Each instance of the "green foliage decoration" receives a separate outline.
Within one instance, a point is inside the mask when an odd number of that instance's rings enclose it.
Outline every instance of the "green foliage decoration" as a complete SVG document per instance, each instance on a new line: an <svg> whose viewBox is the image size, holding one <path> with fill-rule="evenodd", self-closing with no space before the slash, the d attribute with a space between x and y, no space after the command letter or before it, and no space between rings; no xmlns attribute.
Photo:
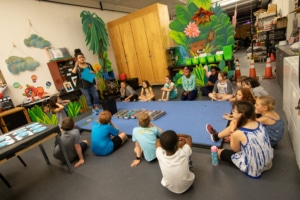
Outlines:
<svg viewBox="0 0 300 200"><path fill-rule="evenodd" d="M105 89L105 84L102 83L104 82L103 73L104 73L113 71L111 66L112 64L108 58L107 53L107 48L109 44L108 35L105 25L104 21L94 13L92 13L88 11L82 11L80 15L82 22L82 28L85 35L85 40L86 44L93 53L98 55L98 61L99 63L102 67L99 73L101 74L97 76L97 81L101 83L98 87L100 94L101 98L103 98L103 92Z"/></svg>
<svg viewBox="0 0 300 200"><path fill-rule="evenodd" d="M208 36L209 32L214 31L216 36L213 40L209 42L209 46L206 47L205 52L208 53L214 53L218 50L222 50L222 46L233 45L235 44L234 35L234 27L231 23L230 18L224 12L221 8L219 4L215 4L214 8L211 5L211 0L190 0L187 6L180 5L176 5L176 18L169 26L171 30L169 35L174 41L177 45L181 45L186 48L186 52L189 52L189 45L197 41L205 40ZM185 29L189 23L194 21L192 19L195 13L199 12L200 7L209 12L213 12L213 15L209 15L209 20L198 24L200 32L199 36L195 37L190 37L184 34Z"/></svg>
<svg viewBox="0 0 300 200"><path fill-rule="evenodd" d="M80 96L78 101L81 107L83 113L84 112L85 112L89 110L86 100L85 96L83 95Z"/></svg>
<svg viewBox="0 0 300 200"><path fill-rule="evenodd" d="M73 118L74 117L78 116L80 114L81 106L79 102L77 101L73 101L75 102L70 102L67 106L68 116Z"/></svg>
<svg viewBox="0 0 300 200"><path fill-rule="evenodd" d="M200 64L201 65L196 65L196 66L193 70L191 74L193 74L196 78L196 86L204 86L207 81L207 77L205 75L206 71L204 67ZM182 86L182 81L183 71L181 70L173 77L175 85L178 86Z"/></svg>
<svg viewBox="0 0 300 200"><path fill-rule="evenodd" d="M41 123L46 124L58 125L58 120L55 114L50 113L49 115L43 112L41 107L37 105L35 105L35 106L29 109L28 110L29 115L31 119L33 122L37 122Z"/></svg>

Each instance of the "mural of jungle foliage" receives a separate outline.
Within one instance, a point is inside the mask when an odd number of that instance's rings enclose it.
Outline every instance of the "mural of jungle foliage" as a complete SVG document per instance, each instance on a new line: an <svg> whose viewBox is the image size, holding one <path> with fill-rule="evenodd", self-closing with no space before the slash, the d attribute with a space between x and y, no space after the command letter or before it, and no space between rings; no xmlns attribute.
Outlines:
<svg viewBox="0 0 300 200"><path fill-rule="evenodd" d="M58 120L55 114L51 112L51 110L48 104L47 105L41 106L36 105L28 110L29 115L32 121L35 122L39 122L45 124L59 125L58 124ZM73 118L89 110L84 95L81 95L78 101L70 102L66 107L65 105L65 110L68 116Z"/></svg>
<svg viewBox="0 0 300 200"><path fill-rule="evenodd" d="M109 44L108 35L105 25L104 21L96 14L88 11L82 11L80 15L82 22L82 29L85 35L85 41L87 46L89 46L89 49L93 54L98 56L98 64L94 68L96 75L97 83L97 87L100 93L100 97L103 99L104 98L103 93L106 88L106 84L104 78L105 77L110 78L114 78L113 71L111 66L112 64L108 58L107 49Z"/></svg>
<svg viewBox="0 0 300 200"><path fill-rule="evenodd" d="M214 64L207 62L200 62L201 55L207 55L207 58L214 57L218 51L222 51L227 54L224 49L232 48L235 43L234 36L234 28L228 16L221 8L219 4L212 4L212 0L189 0L187 6L179 5L176 6L176 18L169 26L171 30L170 36L177 45L175 54L176 58L176 66L184 66L192 64L196 65L192 72L196 77L196 82L197 86L204 86L206 83L210 74L210 66L218 66L223 71L227 71L229 79L234 75L234 63L229 71L223 58L219 60L219 64ZM181 85L182 70L180 70L173 79L176 85ZM232 50L228 51L232 55Z"/></svg>

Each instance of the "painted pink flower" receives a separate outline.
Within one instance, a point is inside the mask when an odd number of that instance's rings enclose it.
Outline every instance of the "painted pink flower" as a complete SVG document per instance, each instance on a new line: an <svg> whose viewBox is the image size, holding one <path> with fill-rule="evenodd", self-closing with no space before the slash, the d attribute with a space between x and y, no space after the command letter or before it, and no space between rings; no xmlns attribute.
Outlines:
<svg viewBox="0 0 300 200"><path fill-rule="evenodd" d="M200 33L200 29L199 31L198 27L195 22L190 22L186 28L184 30L184 34L189 37L192 38L198 37Z"/></svg>

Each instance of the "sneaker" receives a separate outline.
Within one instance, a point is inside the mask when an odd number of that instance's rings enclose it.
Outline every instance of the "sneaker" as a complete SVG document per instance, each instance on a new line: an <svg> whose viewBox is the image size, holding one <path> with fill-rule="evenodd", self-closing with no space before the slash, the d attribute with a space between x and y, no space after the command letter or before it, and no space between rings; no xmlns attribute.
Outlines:
<svg viewBox="0 0 300 200"><path fill-rule="evenodd" d="M214 139L214 135L217 135L219 133L211 126L213 125L207 124L206 125L206 130L210 135L212 141L214 142L218 141Z"/></svg>

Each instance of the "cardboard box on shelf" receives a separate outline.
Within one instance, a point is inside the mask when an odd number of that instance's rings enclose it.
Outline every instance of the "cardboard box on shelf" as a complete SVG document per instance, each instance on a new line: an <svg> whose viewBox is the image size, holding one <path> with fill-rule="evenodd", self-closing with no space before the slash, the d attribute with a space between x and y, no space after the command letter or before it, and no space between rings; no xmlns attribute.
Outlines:
<svg viewBox="0 0 300 200"><path fill-rule="evenodd" d="M284 17L277 19L276 27L277 29L282 28L288 27L287 26L287 17Z"/></svg>
<svg viewBox="0 0 300 200"><path fill-rule="evenodd" d="M270 13L276 13L277 11L277 4L270 4L269 3L267 12Z"/></svg>

